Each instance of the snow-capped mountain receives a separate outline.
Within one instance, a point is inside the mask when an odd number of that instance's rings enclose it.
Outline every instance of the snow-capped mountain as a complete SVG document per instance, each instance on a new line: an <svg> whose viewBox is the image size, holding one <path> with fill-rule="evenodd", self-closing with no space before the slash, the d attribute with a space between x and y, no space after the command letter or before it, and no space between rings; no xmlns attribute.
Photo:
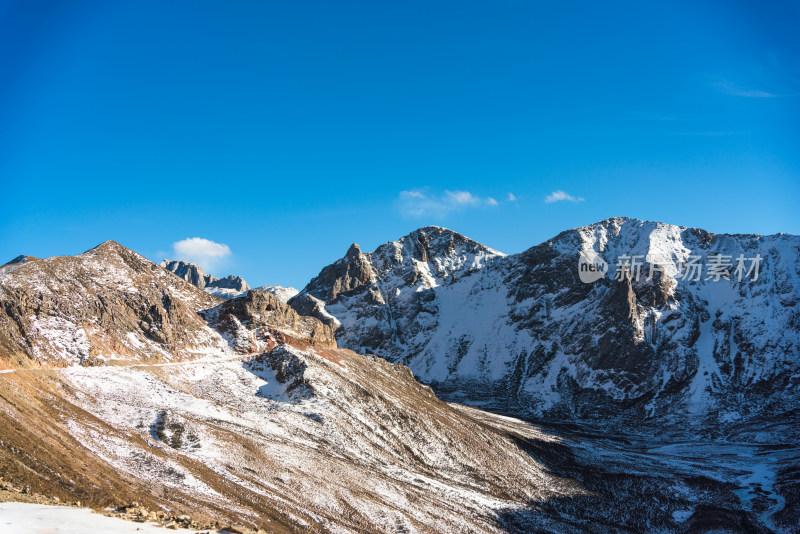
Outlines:
<svg viewBox="0 0 800 534"><path fill-rule="evenodd" d="M467 371L473 341L461 341L463 335L523 343L535 334L558 343L566 359L586 354L571 351L583 319L579 299L590 300L601 309L597 346L634 347L626 356L651 355L656 349L634 349L649 340L643 304L683 315L686 301L708 310L710 293L686 294L668 284L669 273L641 283L578 282L577 260L564 252L578 243L600 253L610 264L629 247L638 250L640 228L654 223L616 220L569 232L517 256L506 256L447 230L427 227L367 255L353 246L344 259L325 270L290 307L270 292L252 289L242 296L223 301L112 241L77 256L34 259L0 268L0 483L99 508L137 502L152 510L260 527L271 532L437 532L716 531L796 532L800 505L796 471L800 460L794 440L779 442L798 427L779 403L791 400L791 381L742 389L742 405L771 394L777 400L761 411L761 429L749 439L713 441L701 435L615 433L586 426L541 426L442 400L403 364L337 347L334 328L343 342L363 339L428 373L438 369L434 350L453 338L460 342L444 379L430 382L446 394L507 411L529 409L519 401L535 372L524 372L519 383ZM792 297L781 266L796 253L796 237L751 238L771 251L762 273L779 282L751 288L748 298L764 297L763 308ZM560 394L546 413L556 413L570 397L574 403L567 416L583 416L591 375L572 379L564 370L551 393ZM648 376L648 365L624 366L609 358L612 352L582 365L627 373L624 377ZM678 228L681 241L716 251L727 239ZM633 417L641 400L631 396L630 407L613 397L600 407ZM478 368L492 372L503 345L497 343ZM655 340L661 340L660 327L688 328L678 318L657 320ZM725 301L725 309L750 311L739 296ZM763 319L784 318L784 308L760 312ZM421 357L402 356L415 343L420 343ZM706 393L711 402L729 392L711 388ZM653 418L679 414L657 406ZM778 342L797 334L790 323ZM702 340L705 316L697 312L701 327L695 346ZM298 312L305 305L323 321ZM538 320L554 330L548 339ZM792 354L794 345L776 345ZM597 381L599 393L610 387ZM563 314L576 313L572 323Z"/></svg>
<svg viewBox="0 0 800 534"><path fill-rule="evenodd" d="M615 218L566 232L518 254L507 256L439 226L423 228L364 255L354 244L343 258L322 270L290 304L301 313L311 314L335 327L339 345L407 364L418 378L446 398L526 417L622 424L628 428L644 425L681 427L689 423L710 423L713 430L746 431L749 422L784 421L800 407L800 275L800 237L782 234L771 236L714 234L701 230L624 218ZM580 256L602 258L610 268L607 276L590 283L580 281ZM630 275L614 281L616 264L627 263ZM715 278L717 256L730 264ZM697 280L694 271L680 268L693 265L705 267ZM752 429L748 439L770 439ZM756 281L753 262L760 256ZM737 272L740 254L745 269Z"/></svg>

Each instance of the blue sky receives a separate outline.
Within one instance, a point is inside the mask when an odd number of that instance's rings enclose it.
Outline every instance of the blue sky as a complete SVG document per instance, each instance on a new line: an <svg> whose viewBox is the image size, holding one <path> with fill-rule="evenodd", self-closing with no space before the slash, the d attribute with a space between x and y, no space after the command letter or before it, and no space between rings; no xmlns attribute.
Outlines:
<svg viewBox="0 0 800 534"><path fill-rule="evenodd" d="M0 182L4 198L0 232L0 258L75 254L111 238L155 260L181 255L198 259L215 274L240 273L252 284L304 285L323 266L341 256L354 240L368 250L429 223L449 227L505 252L519 252L562 231L613 216L629 216L732 233L800 233L800 2L395 2L49 2L0 0Z"/></svg>

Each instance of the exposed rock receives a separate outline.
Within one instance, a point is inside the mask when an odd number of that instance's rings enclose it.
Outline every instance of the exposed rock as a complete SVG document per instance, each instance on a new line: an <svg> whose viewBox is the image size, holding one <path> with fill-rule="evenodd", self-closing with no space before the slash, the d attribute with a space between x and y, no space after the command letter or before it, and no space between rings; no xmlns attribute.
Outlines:
<svg viewBox="0 0 800 534"><path fill-rule="evenodd" d="M203 289L211 279L210 275L205 274L201 267L196 263L177 260L168 260L164 259L160 265L185 280L199 288Z"/></svg>
<svg viewBox="0 0 800 534"><path fill-rule="evenodd" d="M353 242L344 257L333 264L323 269L319 275L309 283L304 292L310 294L315 297L330 302L335 302L339 295L362 286L370 282L371 272L368 260L357 244Z"/></svg>
<svg viewBox="0 0 800 534"><path fill-rule="evenodd" d="M241 276L230 275L223 278L217 278L204 272L198 264L179 260L165 260L162 261L161 266L201 289L225 289L240 293L251 289Z"/></svg>
<svg viewBox="0 0 800 534"><path fill-rule="evenodd" d="M235 349L244 353L250 353L259 349L258 340L264 341L270 336L281 343L288 338L317 347L336 347L336 340L331 327L312 317L301 316L288 305L282 302L273 294L264 290L252 289L242 296L226 301L207 313L208 318L218 330L227 334L234 344Z"/></svg>

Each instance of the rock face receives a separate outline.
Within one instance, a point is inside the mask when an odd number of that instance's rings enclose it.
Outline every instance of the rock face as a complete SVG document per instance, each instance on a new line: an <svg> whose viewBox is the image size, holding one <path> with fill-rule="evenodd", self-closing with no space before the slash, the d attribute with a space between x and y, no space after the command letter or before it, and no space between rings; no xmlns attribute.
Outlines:
<svg viewBox="0 0 800 534"><path fill-rule="evenodd" d="M165 260L162 261L161 266L201 289L211 290L215 289L230 290L230 293L241 293L247 291L250 287L242 277L230 275L223 278L217 278L204 272L200 266L194 263L178 260Z"/></svg>
<svg viewBox="0 0 800 534"><path fill-rule="evenodd" d="M295 342L323 348L333 348L337 346L332 327L314 318L301 316L271 293L263 290L252 289L244 295L227 301L205 313L212 325L227 336L236 351L247 354L265 350L269 339L284 341L286 335L290 336Z"/></svg>
<svg viewBox="0 0 800 534"><path fill-rule="evenodd" d="M191 358L227 343L209 327L197 312L216 306L219 300L172 275L138 254L110 240L78 256L55 257L6 265L0 269L0 361L3 366L60 366L77 364L90 365L112 360L158 361Z"/></svg>
<svg viewBox="0 0 800 534"><path fill-rule="evenodd" d="M11 262L0 269L0 367L98 365L126 360L159 362L195 358L210 353L232 349L241 354L252 353L291 338L304 345L318 347L337 347L332 328L311 317L302 317L268 290L251 290L237 277L211 279L211 283L231 286L231 290L244 287L243 296L223 302L192 284L191 280L208 281L209 277L193 264L180 265L181 280L138 254L111 240L81 255Z"/></svg>
<svg viewBox="0 0 800 534"><path fill-rule="evenodd" d="M458 400L525 417L572 420L625 427L705 425L758 438L755 428L765 420L783 421L800 406L800 313L800 237L794 236L718 235L701 230L623 218L614 218L561 234L522 253L506 256L447 229L428 226L365 255L354 245L343 258L322 270L290 304L301 313L312 314L335 328L339 345L407 364L419 379L450 400ZM732 263L724 279L708 279L705 270L698 281L682 279L676 266L692 261L693 254L706 266L719 254ZM611 274L592 283L582 283L578 272L580 254L601 256L610 266ZM746 258L761 256L758 280L738 280L735 271L739 254ZM626 256L641 256L641 276L613 280L615 265ZM649 267L663 258L669 260L663 269Z"/></svg>

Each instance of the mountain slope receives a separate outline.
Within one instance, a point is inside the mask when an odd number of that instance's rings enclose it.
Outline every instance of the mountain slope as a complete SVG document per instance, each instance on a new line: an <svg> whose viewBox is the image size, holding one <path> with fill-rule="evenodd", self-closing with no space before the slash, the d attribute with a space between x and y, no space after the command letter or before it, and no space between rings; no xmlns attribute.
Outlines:
<svg viewBox="0 0 800 534"><path fill-rule="evenodd" d="M755 486L746 505L737 498L736 476L761 472L738 447L728 454L723 467L706 465L700 473L691 452L650 453L651 442L636 453L620 450L614 439L596 441L584 435L559 437L520 421L441 401L404 366L319 343L310 345L305 333L281 328L268 333L258 324L248 331L257 342L254 353L239 354L229 351L197 360L146 365L21 369L0 374L0 472L7 482L68 501L79 500L94 507L117 506L133 501L174 514L186 513L201 521L218 520L264 528L270 532L417 532L422 533L555 532L674 529L695 524L762 531L759 513L774 522L778 489ZM212 316L235 315L243 325L259 320L266 308L255 303L223 303ZM268 297L276 318L292 316L286 306ZM758 451L779 469L786 463L767 450Z"/></svg>
<svg viewBox="0 0 800 534"><path fill-rule="evenodd" d="M161 361L196 357L226 344L197 313L201 310L215 306L219 300L178 278L136 253L112 241L108 241L78 256L55 257L7 265L0 269L0 366L71 365L77 363L88 365L109 360Z"/></svg>
<svg viewBox="0 0 800 534"><path fill-rule="evenodd" d="M800 239L796 236L716 235L700 230L618 217L567 232L517 255L506 256L446 229L428 226L365 255L354 245L343 258L320 272L289 304L334 326L340 346L406 363L419 379L447 398L527 417L576 420L633 428L649 421L657 431L664 424L677 428L688 423L711 424L712 431L745 432L748 423L789 425L797 407L800 378L800 276ZM707 264L718 253L732 258L762 256L759 279L739 282L730 268L729 280L682 280L671 266L647 279L651 265L644 257L666 258L673 263L685 262L695 253ZM612 269L623 255L641 255L643 275L636 280L613 281L613 274L592 283L580 282L578 270L580 253L601 255ZM767 438L748 433L747 439Z"/></svg>

